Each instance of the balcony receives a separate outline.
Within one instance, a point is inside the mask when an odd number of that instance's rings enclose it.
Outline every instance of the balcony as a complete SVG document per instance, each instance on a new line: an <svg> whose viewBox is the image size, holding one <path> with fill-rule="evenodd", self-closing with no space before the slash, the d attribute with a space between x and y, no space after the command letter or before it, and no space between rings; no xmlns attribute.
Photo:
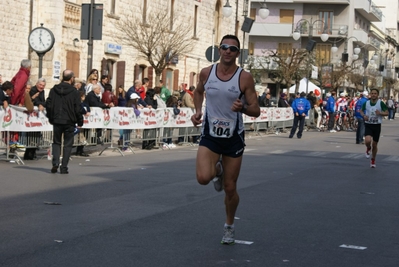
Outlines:
<svg viewBox="0 0 399 267"><path fill-rule="evenodd" d="M350 4L350 0L324 0L323 3L324 4L338 4L342 5L343 4L348 5ZM319 4L321 3L320 0L292 0L292 3L300 3L315 4ZM284 2L286 2L285 0Z"/></svg>
<svg viewBox="0 0 399 267"><path fill-rule="evenodd" d="M253 25L249 34L251 36L265 36L284 37L288 37L292 36L293 30L293 25L291 24L270 23L261 23L255 22Z"/></svg>
<svg viewBox="0 0 399 267"><path fill-rule="evenodd" d="M368 44L369 38L368 33L361 29L354 29L353 31L353 35L358 41L357 45L358 44L360 46L366 46L364 45Z"/></svg>
<svg viewBox="0 0 399 267"><path fill-rule="evenodd" d="M371 22L381 22L382 20L382 13L380 9L376 7L376 5L370 0L355 0L354 2L354 6L355 10L361 14L364 17Z"/></svg>

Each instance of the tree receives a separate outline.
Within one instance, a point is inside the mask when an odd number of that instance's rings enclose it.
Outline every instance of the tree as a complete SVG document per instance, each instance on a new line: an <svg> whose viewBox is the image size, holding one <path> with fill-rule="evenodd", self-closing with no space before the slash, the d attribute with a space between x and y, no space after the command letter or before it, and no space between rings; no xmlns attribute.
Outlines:
<svg viewBox="0 0 399 267"><path fill-rule="evenodd" d="M306 50L300 49L292 49L291 53L288 56L278 53L278 51L263 51L264 56L253 57L249 58L248 68L256 80L262 73L267 72L269 73L269 78L273 81L277 83L277 96L279 96L279 88L280 84L285 84L289 88L293 82L299 84L300 79L306 75L306 67L304 63L306 62L307 54Z"/></svg>
<svg viewBox="0 0 399 267"><path fill-rule="evenodd" d="M177 16L171 17L167 8L163 8L160 2L156 10L147 10L147 16L143 16L142 11L143 9L134 5L129 8L124 10L119 20L115 20L114 24L117 31L113 36L117 41L123 45L129 46L133 48L137 51L137 59L141 58L147 61L154 69L156 77L156 83L158 84L163 70L170 64L170 60L176 57L187 54L193 50L194 43L192 40L190 32L192 28L189 22L190 18L178 21Z"/></svg>

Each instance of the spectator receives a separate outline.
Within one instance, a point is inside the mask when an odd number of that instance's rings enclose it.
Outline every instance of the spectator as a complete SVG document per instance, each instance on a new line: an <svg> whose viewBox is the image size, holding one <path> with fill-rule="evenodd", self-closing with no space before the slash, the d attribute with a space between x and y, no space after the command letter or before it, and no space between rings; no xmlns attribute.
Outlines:
<svg viewBox="0 0 399 267"><path fill-rule="evenodd" d="M160 96L162 100L166 103L167 99L171 96L171 93L169 89L164 85L163 80L160 80L159 83L160 88L161 86L161 91Z"/></svg>
<svg viewBox="0 0 399 267"><path fill-rule="evenodd" d="M118 100L117 98L112 91L112 85L107 83L108 84L104 84L104 93L102 93L102 96L101 101L109 106L112 102L113 104L113 106L117 106L118 102Z"/></svg>
<svg viewBox="0 0 399 267"><path fill-rule="evenodd" d="M104 85L108 84L109 79L107 75L101 75L101 80L100 78L99 84L101 88L101 93L103 94L105 91L106 86Z"/></svg>
<svg viewBox="0 0 399 267"><path fill-rule="evenodd" d="M266 96L260 104L261 107L272 107L272 104L270 99L271 97L270 93L268 93L270 92L266 93Z"/></svg>
<svg viewBox="0 0 399 267"><path fill-rule="evenodd" d="M195 86L191 86L190 85L189 90L185 90L185 93L183 97L182 98L182 107L186 107L194 109L195 108L194 104L193 93L195 89Z"/></svg>
<svg viewBox="0 0 399 267"><path fill-rule="evenodd" d="M83 117L80 111L80 99L79 94L73 86L74 82L74 73L70 70L65 70L63 73L62 82L52 88L46 101L46 108L49 121L53 126L53 137L52 152L53 156L51 173L57 173L60 161L62 138L63 135L63 153L62 162L60 170L61 174L68 174L68 164L72 148L74 137L74 133L75 125L82 126L83 124Z"/></svg>
<svg viewBox="0 0 399 267"><path fill-rule="evenodd" d="M125 96L126 102L128 102L131 98L130 99L131 94L138 91L142 86L142 82L139 80L135 80L134 85L128 89L128 90Z"/></svg>
<svg viewBox="0 0 399 267"><path fill-rule="evenodd" d="M293 113L294 111L294 120L292 128L290 133L289 138L293 138L299 123L299 129L297 134L297 138L300 139L302 136L303 129L305 121L305 118L308 114L309 109L310 111L310 102L306 99L305 98L306 95L303 91L300 95L300 98L295 99L292 105Z"/></svg>
<svg viewBox="0 0 399 267"><path fill-rule="evenodd" d="M89 130L84 128L82 133L82 129L76 128L75 130L75 134L79 134L78 138L78 142L80 143L79 147L78 145L76 151L75 156L89 157L89 153L84 152L84 147L87 143L85 136L86 135L87 137ZM88 117L90 114L90 110L91 112L89 105L84 101L86 97L86 96L84 92L79 92L81 103L80 108L80 112L84 117Z"/></svg>
<svg viewBox="0 0 399 267"><path fill-rule="evenodd" d="M285 107L290 107L290 106L287 100L287 95L284 93L283 92L280 96L279 102L278 103L278 107L282 107L287 108Z"/></svg>
<svg viewBox="0 0 399 267"><path fill-rule="evenodd" d="M2 87L2 91L0 93L0 104L5 110L10 104L11 100L11 96L14 86L11 82L7 81L3 83L1 87Z"/></svg>
<svg viewBox="0 0 399 267"><path fill-rule="evenodd" d="M117 106L121 107L125 107L127 102L125 96L126 98L126 92L121 84L116 91L115 96L116 94L117 102Z"/></svg>
<svg viewBox="0 0 399 267"><path fill-rule="evenodd" d="M360 95L360 97L356 103L355 108L355 112L354 114L357 120L358 124L356 132L356 144L363 144L364 142L365 128L365 124L364 119L360 111L361 111L363 105L368 99L368 93L369 92L365 91Z"/></svg>
<svg viewBox="0 0 399 267"><path fill-rule="evenodd" d="M389 120L393 120L393 115L395 107L395 105L392 95L389 100L387 100L386 104L388 108L388 113L389 111L388 118Z"/></svg>
<svg viewBox="0 0 399 267"><path fill-rule="evenodd" d="M332 133L337 132L334 130L335 114L336 109L335 98L335 91L331 91L331 93L327 93L327 103L325 108L326 110L329 114L328 131Z"/></svg>
<svg viewBox="0 0 399 267"><path fill-rule="evenodd" d="M87 95L84 101L89 107L99 107L103 109L110 108L108 107L113 107L113 103L108 104L104 104L101 100L101 89L99 85L97 84L93 84L92 89ZM103 143L101 139L102 135L102 130L103 129L100 128L96 129L97 136L96 140L98 145Z"/></svg>
<svg viewBox="0 0 399 267"><path fill-rule="evenodd" d="M147 78L143 78L142 82L142 86L137 88L136 86L136 92L140 97L140 98L144 100L146 96L146 94L149 84L149 79Z"/></svg>
<svg viewBox="0 0 399 267"><path fill-rule="evenodd" d="M98 83L98 76L94 73L90 75L88 79L88 82L85 88L86 95L88 95L93 89L93 85L98 84L97 81ZM102 93L101 92L101 88L100 89L100 93ZM100 94L100 99L102 95Z"/></svg>
<svg viewBox="0 0 399 267"><path fill-rule="evenodd" d="M144 100L146 104L155 109L157 109L157 100L155 98L155 93L154 89L147 89L146 94L146 96Z"/></svg>
<svg viewBox="0 0 399 267"><path fill-rule="evenodd" d="M154 87L154 99L156 100L157 104L157 108L166 108L166 104L162 97L161 98L161 94L162 90L161 87L157 86L158 87Z"/></svg>
<svg viewBox="0 0 399 267"><path fill-rule="evenodd" d="M43 78L39 78L35 86L33 86L29 93L30 96L33 102L34 106L37 106L39 111L43 111L45 107L45 102L46 102L45 98L45 94L44 90L46 85L46 80Z"/></svg>
<svg viewBox="0 0 399 267"><path fill-rule="evenodd" d="M27 59L23 59L21 62L21 66L19 70L16 75L12 78L11 82L14 86L14 89L11 98L11 104L14 105L18 105L24 102L25 87L28 81L30 74L31 65L31 61Z"/></svg>

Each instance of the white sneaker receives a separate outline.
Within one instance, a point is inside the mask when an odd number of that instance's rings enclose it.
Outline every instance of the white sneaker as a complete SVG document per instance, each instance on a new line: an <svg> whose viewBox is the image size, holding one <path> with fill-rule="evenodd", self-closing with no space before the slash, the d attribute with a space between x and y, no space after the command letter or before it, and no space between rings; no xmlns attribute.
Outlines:
<svg viewBox="0 0 399 267"><path fill-rule="evenodd" d="M163 148L166 149L170 148L169 147L167 144L163 144Z"/></svg>
<svg viewBox="0 0 399 267"><path fill-rule="evenodd" d="M331 133L335 133L337 131L335 130L330 130L329 132Z"/></svg>
<svg viewBox="0 0 399 267"><path fill-rule="evenodd" d="M175 148L177 146L175 144L171 143L167 146L169 146L169 148Z"/></svg>

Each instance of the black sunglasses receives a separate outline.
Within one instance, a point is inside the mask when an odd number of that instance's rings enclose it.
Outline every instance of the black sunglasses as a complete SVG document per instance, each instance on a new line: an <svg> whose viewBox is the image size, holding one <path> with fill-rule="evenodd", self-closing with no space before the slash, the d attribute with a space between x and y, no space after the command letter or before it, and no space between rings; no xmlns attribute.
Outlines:
<svg viewBox="0 0 399 267"><path fill-rule="evenodd" d="M239 48L237 46L225 44L221 44L220 47L221 49L226 51L226 50L230 49L231 52L235 52L239 51Z"/></svg>

